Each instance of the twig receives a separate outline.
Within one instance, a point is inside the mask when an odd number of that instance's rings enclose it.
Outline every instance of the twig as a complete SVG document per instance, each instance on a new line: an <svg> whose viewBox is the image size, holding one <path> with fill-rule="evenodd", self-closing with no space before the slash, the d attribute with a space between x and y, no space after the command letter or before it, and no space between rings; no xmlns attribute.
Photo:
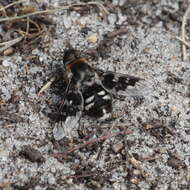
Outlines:
<svg viewBox="0 0 190 190"><path fill-rule="evenodd" d="M103 149L103 145L105 142L106 141L102 142L101 147L99 148L101 148L97 155L96 160L98 160L99 159ZM112 125L108 132L109 133L112 131L115 126L113 125ZM106 140L106 139L105 138L105 140Z"/></svg>
<svg viewBox="0 0 190 190"><path fill-rule="evenodd" d="M50 13L48 14L63 10L69 9L75 6L82 6L91 5L95 5L99 7L107 14L109 13L103 5L104 4L102 4L98 2L89 2L87 3L83 3L73 4L65 6L59 7L61 8L53 9L46 10L40 11L38 11L26 14L18 16L10 17L6 18L2 18L0 19L0 23L2 22L15 20L24 18L36 15L48 13Z"/></svg>
<svg viewBox="0 0 190 190"><path fill-rule="evenodd" d="M185 12L185 13L183 17L181 29L181 37L184 42L186 37L186 32L185 27L187 22L187 18L190 12L190 5L189 5ZM183 61L186 61L187 59L187 52L186 47L183 43L182 47L182 51Z"/></svg>
<svg viewBox="0 0 190 190"><path fill-rule="evenodd" d="M9 44L12 44L13 43L14 45L15 41L19 40L17 41L19 41L20 38L23 38L21 37L18 38L8 41L0 43L0 46L5 46Z"/></svg>
<svg viewBox="0 0 190 190"><path fill-rule="evenodd" d="M97 175L99 175L95 172L90 172L88 173L83 173L79 175L71 175L66 177L69 178L73 178L77 179L82 178L89 177Z"/></svg>
<svg viewBox="0 0 190 190"><path fill-rule="evenodd" d="M107 37L109 38L113 38L117 36L118 35L122 35L127 33L128 32L128 28L121 28L116 30L115 30L111 32L107 33Z"/></svg>
<svg viewBox="0 0 190 190"><path fill-rule="evenodd" d="M26 34L24 38L26 38L23 40L26 40L27 35L29 34L30 22L30 18L28 16L26 19Z"/></svg>
<svg viewBox="0 0 190 190"><path fill-rule="evenodd" d="M22 15L18 16L16 16L5 18L0 19L0 23L3 22L7 21L11 21L24 18L36 15L47 13L53 13L60 10L69 9L70 7L71 6L67 6L57 9L50 10L38 11Z"/></svg>
<svg viewBox="0 0 190 190"><path fill-rule="evenodd" d="M61 157L65 157L69 154L75 152L75 151L85 147L89 145L94 145L92 144L98 143L107 139L111 138L115 136L122 135L127 135L132 133L132 131L119 131L121 132L110 133L106 135L104 135L98 138L93 139L89 141L83 143L83 144L76 146L72 148L67 151L65 152L67 153L56 153L51 156L59 158Z"/></svg>
<svg viewBox="0 0 190 190"><path fill-rule="evenodd" d="M99 7L101 9L108 15L109 14L108 10L104 7L104 5L99 2L89 2L88 5L95 5Z"/></svg>
<svg viewBox="0 0 190 190"><path fill-rule="evenodd" d="M25 2L27 0L21 0L19 1L18 1L11 3L4 7L0 8L0 11L3 11L8 8L17 4L22 3L20 2Z"/></svg>
<svg viewBox="0 0 190 190"><path fill-rule="evenodd" d="M0 52L2 52L12 46L19 42L23 39L23 37L19 37L17 38L6 42L0 43L0 46L5 46L3 47L0 48Z"/></svg>
<svg viewBox="0 0 190 190"><path fill-rule="evenodd" d="M176 39L177 39L181 42L187 47L190 48L190 43L177 36Z"/></svg>
<svg viewBox="0 0 190 190"><path fill-rule="evenodd" d="M29 19L29 22L35 25L35 27L37 28L38 32L40 32L41 30L38 24L35 22L33 20ZM28 17L29 18L29 17Z"/></svg>
<svg viewBox="0 0 190 190"><path fill-rule="evenodd" d="M41 38L42 38L42 34L43 35L45 31L43 30L42 30L35 35L36 36L33 35L32 37L34 38L35 36L35 39L29 42L27 45L30 45L34 43Z"/></svg>

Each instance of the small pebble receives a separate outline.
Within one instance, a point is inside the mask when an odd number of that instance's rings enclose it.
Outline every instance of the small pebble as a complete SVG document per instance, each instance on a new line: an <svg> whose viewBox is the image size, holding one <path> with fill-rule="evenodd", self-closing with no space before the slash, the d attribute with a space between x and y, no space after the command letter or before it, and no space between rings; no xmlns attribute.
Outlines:
<svg viewBox="0 0 190 190"><path fill-rule="evenodd" d="M120 0L119 5L120 6L122 6L126 4L127 2L127 0Z"/></svg>
<svg viewBox="0 0 190 190"><path fill-rule="evenodd" d="M136 178L132 178L131 180L130 178L130 182L134 184L138 184L139 182L140 181Z"/></svg>
<svg viewBox="0 0 190 190"><path fill-rule="evenodd" d="M116 153L120 152L123 148L124 146L122 142L115 144L112 146L112 150Z"/></svg>
<svg viewBox="0 0 190 190"><path fill-rule="evenodd" d="M32 50L31 54L32 53L34 55L38 55L40 53L39 49L35 48L37 49Z"/></svg>
<svg viewBox="0 0 190 190"><path fill-rule="evenodd" d="M90 43L96 43L97 41L97 36L94 34L90 36L87 38L87 41Z"/></svg>
<svg viewBox="0 0 190 190"><path fill-rule="evenodd" d="M188 180L190 180L190 173L187 173L186 178Z"/></svg>
<svg viewBox="0 0 190 190"><path fill-rule="evenodd" d="M5 59L6 60L3 60L2 64L5 68L6 67L10 66L12 62L9 60Z"/></svg>
<svg viewBox="0 0 190 190"><path fill-rule="evenodd" d="M139 176L141 173L141 171L136 169L134 169L133 172L134 175Z"/></svg>
<svg viewBox="0 0 190 190"><path fill-rule="evenodd" d="M116 14L111 14L108 16L108 20L110 24L115 24L115 23L117 19L117 18Z"/></svg>
<svg viewBox="0 0 190 190"><path fill-rule="evenodd" d="M54 176L52 175L54 174L49 174L48 179L48 183L52 185L55 184L56 184L56 180Z"/></svg>
<svg viewBox="0 0 190 190"><path fill-rule="evenodd" d="M44 162L45 160L42 154L37 150L29 146L25 145L21 148L23 149L20 151L20 155L23 155L24 157L32 162Z"/></svg>
<svg viewBox="0 0 190 190"><path fill-rule="evenodd" d="M170 157L167 162L168 165L173 168L177 170L184 168L186 168L186 166L184 162L178 158L174 157L175 156L170 156Z"/></svg>
<svg viewBox="0 0 190 190"><path fill-rule="evenodd" d="M7 49L3 52L4 56L8 56L13 54L14 53L14 49L11 47Z"/></svg>
<svg viewBox="0 0 190 190"><path fill-rule="evenodd" d="M65 28L68 29L71 27L72 23L72 21L70 17L65 17L63 21L64 23Z"/></svg>
<svg viewBox="0 0 190 190"><path fill-rule="evenodd" d="M73 184L73 180L74 179L70 178L65 182L68 184L72 185Z"/></svg>

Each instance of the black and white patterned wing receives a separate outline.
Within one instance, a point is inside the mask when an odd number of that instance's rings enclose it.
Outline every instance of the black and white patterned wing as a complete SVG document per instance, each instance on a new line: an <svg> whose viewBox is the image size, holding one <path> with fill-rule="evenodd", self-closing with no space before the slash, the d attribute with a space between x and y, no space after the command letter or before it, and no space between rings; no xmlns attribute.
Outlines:
<svg viewBox="0 0 190 190"><path fill-rule="evenodd" d="M105 72L99 69L95 69L95 70L99 76L103 86L114 96L117 98L121 98L127 95L134 95L134 96L138 94L137 89L134 88L137 86L137 85L142 79L138 77L135 77L130 75L122 74L114 72L108 71Z"/></svg>
<svg viewBox="0 0 190 190"><path fill-rule="evenodd" d="M55 140L60 140L64 137L70 135L72 135L72 132L76 130L78 128L81 116L82 116L83 108L84 106L83 99L82 95L80 91L76 89L72 89L71 91L70 89L64 98L59 104L58 113L56 113L57 121L55 124L53 131L53 133Z"/></svg>
<svg viewBox="0 0 190 190"><path fill-rule="evenodd" d="M104 119L105 119L109 118L111 110L112 110L112 95L104 89L104 88L100 83L100 82L95 80L90 84L92 85L86 85L84 84L82 91L83 91L84 105L84 113L85 113L90 116L93 117Z"/></svg>

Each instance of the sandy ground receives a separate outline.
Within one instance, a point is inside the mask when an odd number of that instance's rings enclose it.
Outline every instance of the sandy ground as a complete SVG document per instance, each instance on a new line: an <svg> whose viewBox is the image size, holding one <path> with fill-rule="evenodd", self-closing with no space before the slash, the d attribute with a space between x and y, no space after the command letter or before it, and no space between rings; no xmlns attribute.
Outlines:
<svg viewBox="0 0 190 190"><path fill-rule="evenodd" d="M174 38L180 35L180 28L183 15L187 6L187 2L180 0L156 0L152 1L114 0L103 4L109 12L107 15L95 5L89 6L83 6L78 9L64 10L50 16L53 21L54 25L48 26L46 34L36 46L17 44L18 50L15 46L15 52L11 55L1 55L0 61L0 189L30 189L41 190L46 189L50 190L59 189L138 189L145 190L152 189L161 190L190 189L190 112L190 97L189 88L190 66L188 53L188 61L182 61L181 44ZM104 70L109 70L125 74L129 74L144 79L141 84L137 87L139 95L127 94L125 101L114 100L113 109L116 116L113 120L107 123L99 123L87 117L82 120L86 133L86 138L78 135L77 129L66 129L69 136L58 142L54 140L52 133L53 125L46 113L51 110L50 103L56 96L50 89L41 96L37 96L38 91L50 78L58 67L62 67L62 58L67 42L75 48L92 55L90 64ZM75 146L103 136L108 132L116 134L127 129L133 132L127 135L122 133L113 137L107 137L102 141L75 151L64 157L52 157L58 152L64 152ZM110 38L107 47L104 42L108 33L123 28L125 32ZM54 7L59 5L61 1L54 2L43 1L47 7ZM3 27L4 23L0 23L1 36L6 37ZM75 2L67 0L64 4L70 4Z"/></svg>

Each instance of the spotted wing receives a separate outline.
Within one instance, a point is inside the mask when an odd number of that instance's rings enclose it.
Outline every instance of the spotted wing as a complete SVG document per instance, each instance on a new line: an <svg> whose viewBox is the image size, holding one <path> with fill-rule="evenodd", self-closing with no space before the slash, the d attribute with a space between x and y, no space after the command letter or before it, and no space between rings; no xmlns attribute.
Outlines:
<svg viewBox="0 0 190 190"><path fill-rule="evenodd" d="M84 85L82 88L83 95L84 101L84 113L86 113L88 115L93 117L105 119L109 117L112 107L112 95L104 89L104 88L98 80L94 80L91 85Z"/></svg>
<svg viewBox="0 0 190 190"><path fill-rule="evenodd" d="M55 140L59 140L66 136L71 135L72 135L72 132L76 130L78 128L80 120L83 110L83 99L82 95L80 91L76 89L72 89L71 91L70 89L64 98L59 104L59 105L56 117L56 122L53 131L53 133Z"/></svg>
<svg viewBox="0 0 190 190"><path fill-rule="evenodd" d="M117 98L121 98L124 96L129 95L133 95L137 94L137 90L134 87L143 79L129 75L122 74L114 72L109 71L105 72L99 69L95 69L95 70L99 76L103 86L111 93Z"/></svg>

